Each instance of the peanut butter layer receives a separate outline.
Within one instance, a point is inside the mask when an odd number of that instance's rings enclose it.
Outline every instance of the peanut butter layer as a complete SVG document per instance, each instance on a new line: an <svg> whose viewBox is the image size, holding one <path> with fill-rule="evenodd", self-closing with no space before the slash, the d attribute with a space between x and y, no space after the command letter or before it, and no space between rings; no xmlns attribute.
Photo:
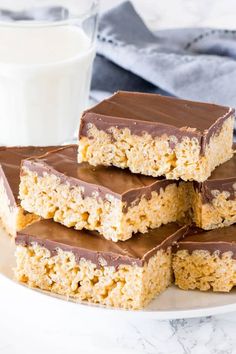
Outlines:
<svg viewBox="0 0 236 354"><path fill-rule="evenodd" d="M44 154L56 147L37 147L30 146L26 147L0 147L0 178L2 178L8 198L12 206L18 205L18 198L20 178L20 170L21 160L22 160L31 156L35 156Z"/></svg>
<svg viewBox="0 0 236 354"><path fill-rule="evenodd" d="M114 127L118 129L128 128L132 134L139 135L147 133L154 137L166 135L175 137L179 142L184 137L196 138L201 146L201 150L203 154L207 144L212 135L217 134L220 130L224 122L229 116L234 114L234 110L230 108L213 104L203 103L172 98L154 94L140 93L120 91L116 93L108 99L103 101L94 107L84 112L81 123L79 137L87 136L91 123L98 129L109 133L110 128ZM173 141L169 144L173 146Z"/></svg>
<svg viewBox="0 0 236 354"><path fill-rule="evenodd" d="M91 196L97 196L105 200L107 195L112 195L126 204L126 208L132 204L138 202L143 195L147 199L151 198L151 193L154 191L158 192L162 187L163 191L168 185L177 183L179 182L164 179L163 177L155 178L138 174L133 174L128 170L124 170L114 167L97 166L97 167L92 166L87 163L77 163L77 145L71 145L69 146L63 147L41 157L27 159L22 162L22 175L24 175L24 169L36 172L38 176L43 176L45 173L50 175L53 174L60 178L61 183L69 183L69 185L83 187L83 191L84 197Z"/></svg>
<svg viewBox="0 0 236 354"><path fill-rule="evenodd" d="M184 236L189 226L180 226L174 222L160 227L150 231L145 235L137 234L131 239L124 242L120 241L116 243L107 240L102 236L96 232L82 230L80 231L69 229L59 224L49 220L40 220L18 232L15 240L17 245L29 246L35 243L49 250L52 255L56 254L58 249L71 252L74 254L77 260L83 258L91 261L98 266L104 265L104 259L107 266L113 266L117 267L121 264L136 265L141 267L159 250L165 250L171 246Z"/></svg>
<svg viewBox="0 0 236 354"><path fill-rule="evenodd" d="M204 250L208 251L212 254L215 252L222 254L226 252L232 252L232 258L236 259L236 224L228 227L206 231L196 228L191 228L185 237L179 241L175 248L175 252L182 250L187 250L190 254L196 250Z"/></svg>

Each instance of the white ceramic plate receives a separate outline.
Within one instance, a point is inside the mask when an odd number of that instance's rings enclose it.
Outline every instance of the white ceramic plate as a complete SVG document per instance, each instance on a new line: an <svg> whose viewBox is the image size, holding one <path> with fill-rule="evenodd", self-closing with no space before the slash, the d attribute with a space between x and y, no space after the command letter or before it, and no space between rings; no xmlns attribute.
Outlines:
<svg viewBox="0 0 236 354"><path fill-rule="evenodd" d="M73 306L73 312L78 312L78 316L83 311L91 312L103 315L121 316L133 318L135 317L158 319L172 319L197 317L213 315L236 311L236 290L226 294L221 293L190 291L184 291L180 290L174 286L170 287L169 289L152 301L146 309L138 311L130 311L115 309L108 309L101 306L76 303L73 301L68 301L59 296L55 296L43 291L30 289L15 282L13 277L14 257L15 246L13 241L4 231L0 229L0 282L1 288L23 298L27 302L33 302L37 304L41 301L51 303L57 302L59 311L63 311Z"/></svg>

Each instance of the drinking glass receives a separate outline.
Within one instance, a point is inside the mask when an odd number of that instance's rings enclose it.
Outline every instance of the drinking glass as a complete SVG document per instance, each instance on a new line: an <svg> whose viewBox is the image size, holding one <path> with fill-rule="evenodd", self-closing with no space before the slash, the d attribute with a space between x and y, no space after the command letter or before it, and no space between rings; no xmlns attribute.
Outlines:
<svg viewBox="0 0 236 354"><path fill-rule="evenodd" d="M87 107L91 77L92 65L95 54L95 43L98 9L98 0L5 0L0 0L0 145L42 145L56 145L72 141L77 131L81 113Z"/></svg>

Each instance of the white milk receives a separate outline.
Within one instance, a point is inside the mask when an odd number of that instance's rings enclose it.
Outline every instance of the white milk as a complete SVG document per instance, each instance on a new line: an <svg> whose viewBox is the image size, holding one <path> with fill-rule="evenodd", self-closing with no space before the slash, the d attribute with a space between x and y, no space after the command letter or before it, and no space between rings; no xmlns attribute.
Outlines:
<svg viewBox="0 0 236 354"><path fill-rule="evenodd" d="M0 26L0 145L48 145L59 144L69 141L75 136L75 132L78 126L81 112L86 107L89 91L92 63L94 56L94 49L91 45L89 39L81 29L73 27L22 27Z"/></svg>

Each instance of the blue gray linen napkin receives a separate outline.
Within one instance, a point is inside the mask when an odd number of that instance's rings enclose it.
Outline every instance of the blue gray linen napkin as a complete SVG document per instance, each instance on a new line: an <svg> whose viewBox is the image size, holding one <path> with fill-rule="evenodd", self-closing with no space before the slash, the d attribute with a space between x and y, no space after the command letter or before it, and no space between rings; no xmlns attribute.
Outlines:
<svg viewBox="0 0 236 354"><path fill-rule="evenodd" d="M130 2L125 2L103 15L100 20L97 53L94 66L91 97L98 100L117 90L129 90L158 93L175 96L181 98L210 102L236 107L236 31L222 30L205 28L201 29L196 28L163 30L152 33L146 26L135 10Z"/></svg>

